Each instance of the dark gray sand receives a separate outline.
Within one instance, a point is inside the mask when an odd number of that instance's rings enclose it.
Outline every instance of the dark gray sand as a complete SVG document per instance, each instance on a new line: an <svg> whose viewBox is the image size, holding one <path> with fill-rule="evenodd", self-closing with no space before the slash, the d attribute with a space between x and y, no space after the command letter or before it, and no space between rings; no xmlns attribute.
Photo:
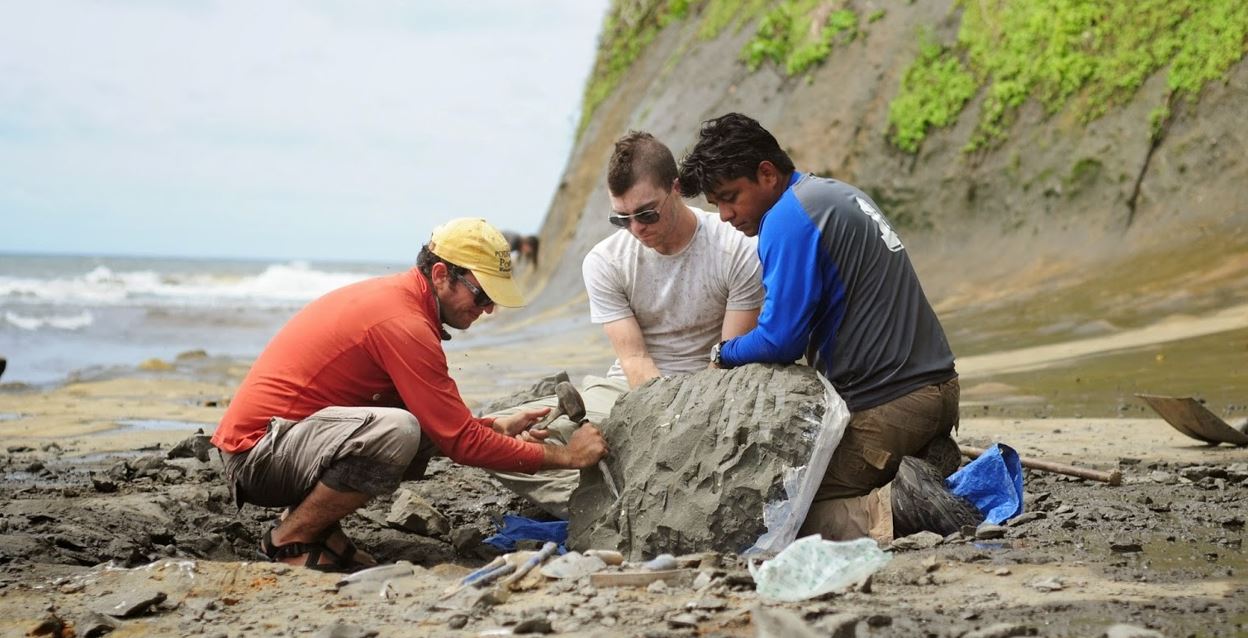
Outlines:
<svg viewBox="0 0 1248 638"><path fill-rule="evenodd" d="M759 602L741 560L730 554L704 564L707 576L694 586L600 589L582 581L552 581L504 600L438 603L441 592L486 557L477 540L503 512L535 513L479 471L436 460L427 480L404 484L439 510L450 523L450 533L424 537L386 526L387 499L346 520L345 530L383 561L409 560L416 565L412 576L336 590L337 576L254 562L256 542L277 513L248 507L237 513L219 479L219 463L163 458L163 451L141 451L74 460L75 449L42 449L17 446L0 456L0 499L0 635L25 635L41 626L70 625L81 633L115 624L148 635L302 635L345 623L391 635L470 635L537 619L548 621L554 631L599 635L755 635L750 609ZM1136 463L1127 458L1122 466L1128 484L1116 487L1027 472L1028 514L1006 527L1003 538L984 542L955 536L926 549L894 552L894 559L874 578L869 591L769 607L787 610L825 635L848 622L858 636L955 636L1007 622L1042 636L1095 636L1117 622L1154 628L1169 636L1231 636L1248 632L1246 561L1242 549L1248 488L1248 465ZM120 596L129 616L101 620L100 602Z"/></svg>

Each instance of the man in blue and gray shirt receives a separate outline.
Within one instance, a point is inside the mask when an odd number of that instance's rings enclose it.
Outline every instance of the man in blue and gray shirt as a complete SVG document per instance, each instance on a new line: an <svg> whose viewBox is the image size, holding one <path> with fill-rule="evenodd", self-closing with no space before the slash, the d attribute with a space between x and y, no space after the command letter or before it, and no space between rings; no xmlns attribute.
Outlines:
<svg viewBox="0 0 1248 638"><path fill-rule="evenodd" d="M846 524L845 517L855 518L853 500L864 498L893 479L903 456L926 456L936 447L957 449L948 435L957 424L959 390L953 355L942 328L925 295L899 236L869 196L847 183L799 172L773 136L752 118L732 113L704 122L697 143L681 164L679 179L684 197L704 194L725 221L747 236L757 236L765 290L765 301L755 330L715 346L711 360L723 368L753 363L792 363L802 357L830 381L849 406L851 420L829 466L801 533L822 533L826 539L867 535L872 522Z"/></svg>

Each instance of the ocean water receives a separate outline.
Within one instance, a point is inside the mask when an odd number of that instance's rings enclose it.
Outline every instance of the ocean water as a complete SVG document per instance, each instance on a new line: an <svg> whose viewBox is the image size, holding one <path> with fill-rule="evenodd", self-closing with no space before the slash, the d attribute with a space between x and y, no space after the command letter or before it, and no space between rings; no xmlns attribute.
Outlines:
<svg viewBox="0 0 1248 638"><path fill-rule="evenodd" d="M75 256L0 254L0 355L9 361L0 382L21 382L39 385L59 382L76 371L113 366L131 366L152 357L171 359L181 352L200 348L212 355L251 357L257 355L276 331L302 306L330 290L370 277L404 271L410 264Z"/></svg>

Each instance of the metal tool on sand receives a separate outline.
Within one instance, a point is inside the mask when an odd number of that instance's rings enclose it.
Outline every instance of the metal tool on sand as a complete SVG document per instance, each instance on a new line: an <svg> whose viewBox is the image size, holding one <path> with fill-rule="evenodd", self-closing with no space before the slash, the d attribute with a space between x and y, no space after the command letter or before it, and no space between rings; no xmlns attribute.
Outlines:
<svg viewBox="0 0 1248 638"><path fill-rule="evenodd" d="M1052 462L1020 457L1021 465L1026 468L1048 472L1078 477L1106 483L1112 486L1121 485L1122 479L1121 471L1117 469L1107 472ZM958 446L961 453L969 458L974 459L985 453L985 449L966 446Z"/></svg>

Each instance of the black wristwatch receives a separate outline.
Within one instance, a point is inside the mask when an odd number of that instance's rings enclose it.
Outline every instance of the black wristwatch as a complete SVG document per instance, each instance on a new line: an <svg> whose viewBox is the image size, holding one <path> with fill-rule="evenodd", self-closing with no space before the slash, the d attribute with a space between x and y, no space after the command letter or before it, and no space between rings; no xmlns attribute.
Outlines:
<svg viewBox="0 0 1248 638"><path fill-rule="evenodd" d="M711 363L718 368L724 368L721 353L722 347L727 341L721 341L713 346L711 350Z"/></svg>

